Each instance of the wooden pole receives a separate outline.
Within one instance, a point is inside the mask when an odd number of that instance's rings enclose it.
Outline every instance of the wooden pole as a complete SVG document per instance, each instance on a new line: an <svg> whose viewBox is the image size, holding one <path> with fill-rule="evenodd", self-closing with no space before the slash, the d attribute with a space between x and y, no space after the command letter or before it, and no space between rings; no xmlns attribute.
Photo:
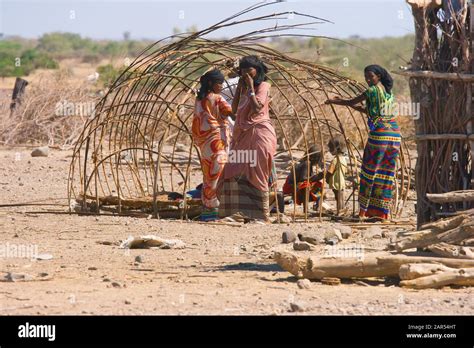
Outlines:
<svg viewBox="0 0 474 348"><path fill-rule="evenodd" d="M474 190L466 190L464 191L455 191L439 194L427 194L427 198L432 202L437 203L443 204L441 203L456 202L463 202L474 201Z"/></svg>
<svg viewBox="0 0 474 348"><path fill-rule="evenodd" d="M474 74L456 73L447 73L432 71L418 71L406 70L404 71L392 71L393 74L409 77L419 78L436 79L461 82L467 82L471 83L474 82Z"/></svg>
<svg viewBox="0 0 474 348"><path fill-rule="evenodd" d="M18 104L22 103L21 102L22 95L24 94L27 84L28 86L28 81L25 80L21 78L17 77L15 81L15 83L12 95L12 101L10 105L10 111L13 112Z"/></svg>
<svg viewBox="0 0 474 348"><path fill-rule="evenodd" d="M474 73L474 43L473 45L474 37L474 3L471 1L470 8L470 39L469 43L470 47L469 63L469 67L471 74ZM472 104L473 104L472 91L472 83L469 83L467 87L467 97L466 110L467 116L471 118L467 124L467 131L468 135L473 135L473 112L474 108ZM471 177L470 188L474 188L474 179L472 175L474 168L473 160L474 158L474 141L470 138L469 147L470 145L471 165ZM471 209L472 205L469 206Z"/></svg>

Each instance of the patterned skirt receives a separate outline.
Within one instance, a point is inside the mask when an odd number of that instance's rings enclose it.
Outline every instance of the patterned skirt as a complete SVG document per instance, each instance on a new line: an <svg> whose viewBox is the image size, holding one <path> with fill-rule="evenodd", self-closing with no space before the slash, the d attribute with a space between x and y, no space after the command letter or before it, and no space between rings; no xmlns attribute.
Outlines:
<svg viewBox="0 0 474 348"><path fill-rule="evenodd" d="M359 199L360 211L359 215L362 217L376 217L389 220L392 201L396 170L396 161L400 151L401 137L398 125L395 121L390 121L384 127L380 127L370 132L367 144L364 151L362 167L360 176Z"/></svg>
<svg viewBox="0 0 474 348"><path fill-rule="evenodd" d="M256 189L245 176L243 176L224 180L219 191L219 199L220 203L219 208L219 217L221 218L233 215L233 214L240 213L248 218L255 219L267 220L269 215L269 192Z"/></svg>

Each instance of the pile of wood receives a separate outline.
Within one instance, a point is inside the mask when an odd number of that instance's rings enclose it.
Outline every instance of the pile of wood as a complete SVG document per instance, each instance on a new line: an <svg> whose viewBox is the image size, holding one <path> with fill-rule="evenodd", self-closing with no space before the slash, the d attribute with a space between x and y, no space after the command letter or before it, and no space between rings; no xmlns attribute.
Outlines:
<svg viewBox="0 0 474 348"><path fill-rule="evenodd" d="M289 251L276 251L273 256L277 263L285 270L300 278L323 281L325 279L355 279L368 278L395 277L401 280L400 285L406 287L417 289L438 288L449 285L474 286L474 260L466 259L458 259L424 256L411 256L403 254L377 253L368 254L361 258L325 258L299 255Z"/></svg>
<svg viewBox="0 0 474 348"><path fill-rule="evenodd" d="M415 122L417 149L416 182L418 227L441 216L473 207L471 203L464 201L453 201L435 202L429 198L429 193L441 194L447 191L467 190L474 188L472 177L472 158L474 154L474 142L472 136L474 129L472 87L474 68L473 50L474 26L473 3L466 0L451 1L433 0L408 0L415 23L415 47L409 69L400 73L410 78L409 82L412 102L420 106Z"/></svg>
<svg viewBox="0 0 474 348"><path fill-rule="evenodd" d="M467 214L463 214L423 225L419 231L406 233L402 233L396 243L392 244L392 248L399 252L414 248L421 249L426 249L438 256L444 257L468 259L474 259L474 230L474 219L472 215Z"/></svg>
<svg viewBox="0 0 474 348"><path fill-rule="evenodd" d="M402 234L398 240L390 247L397 251L390 251L356 255L352 257L318 257L298 254L287 251L276 251L273 257L281 267L299 278L321 281L328 278L350 279L367 278L394 277L401 279L400 286L417 289L438 288L449 285L466 286L474 286L474 231L474 219L472 215L464 214L424 225L421 230ZM418 249L413 253L407 253L410 249Z"/></svg>

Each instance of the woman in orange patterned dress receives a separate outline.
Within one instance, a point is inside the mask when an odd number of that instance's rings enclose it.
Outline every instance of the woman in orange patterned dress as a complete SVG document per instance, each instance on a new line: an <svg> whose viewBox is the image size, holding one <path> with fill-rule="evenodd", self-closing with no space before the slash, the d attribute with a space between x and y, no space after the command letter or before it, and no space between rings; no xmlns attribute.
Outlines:
<svg viewBox="0 0 474 348"><path fill-rule="evenodd" d="M192 133L194 141L200 149L201 155L201 166L203 173L203 181L202 194L203 212L200 218L205 221L214 220L218 218L218 211L219 201L217 197L216 190L217 183L225 165L231 137L229 125L227 117L232 115L232 108L220 94L223 88L224 76L218 69L209 71L200 78L201 86L197 96L192 127Z"/></svg>

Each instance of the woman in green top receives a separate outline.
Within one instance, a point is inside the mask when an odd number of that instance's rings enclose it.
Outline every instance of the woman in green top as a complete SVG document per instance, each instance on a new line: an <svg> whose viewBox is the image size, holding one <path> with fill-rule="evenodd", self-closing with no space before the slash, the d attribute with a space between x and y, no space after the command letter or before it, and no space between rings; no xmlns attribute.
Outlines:
<svg viewBox="0 0 474 348"><path fill-rule="evenodd" d="M365 78L369 88L359 96L353 99L345 100L338 97L326 100L326 104L332 104L350 106L357 110L368 114L369 137L364 152L360 177L359 196L360 211L358 215L362 218L370 218L385 221L390 219L390 214L396 170L396 161L399 154L401 139L400 130L392 112L393 96L392 92L393 80L388 72L379 65L369 65L364 70ZM359 104L366 101L366 109Z"/></svg>

